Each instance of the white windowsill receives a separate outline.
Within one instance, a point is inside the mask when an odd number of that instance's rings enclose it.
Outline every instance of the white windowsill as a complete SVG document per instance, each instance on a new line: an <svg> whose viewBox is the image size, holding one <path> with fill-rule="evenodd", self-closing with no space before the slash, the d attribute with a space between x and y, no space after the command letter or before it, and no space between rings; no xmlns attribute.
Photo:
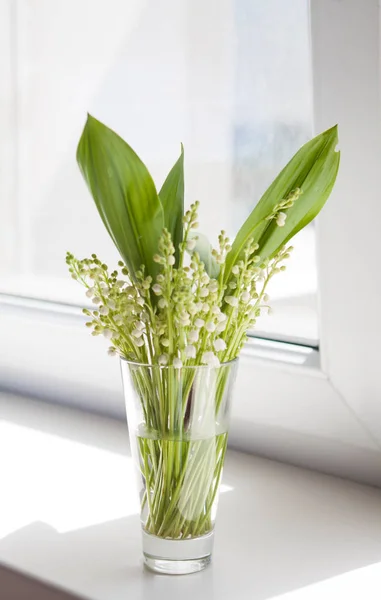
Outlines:
<svg viewBox="0 0 381 600"><path fill-rule="evenodd" d="M132 466L128 451L126 424L64 408L3 394L0 398L0 448L2 459L2 509L0 513L0 561L91 600L105 600L162 598L249 599L315 600L335 598L377 600L381 583L381 490L282 464L230 451L227 460L219 509L213 564L203 573L177 578L154 575L143 569L140 554L140 533L136 502L132 492Z"/></svg>

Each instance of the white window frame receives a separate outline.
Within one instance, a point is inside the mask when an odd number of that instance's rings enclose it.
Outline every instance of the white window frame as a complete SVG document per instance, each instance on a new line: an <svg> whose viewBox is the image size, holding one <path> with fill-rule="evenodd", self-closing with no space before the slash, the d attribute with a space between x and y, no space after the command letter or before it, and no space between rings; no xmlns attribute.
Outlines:
<svg viewBox="0 0 381 600"><path fill-rule="evenodd" d="M340 173L332 196L317 222L317 251L318 255L320 347L316 350L285 344L251 339L242 354L232 418L230 444L241 449L370 483L381 485L381 381L378 375L381 333L381 281L378 262L381 215L381 204L377 198L380 188L381 137L380 102L380 9L377 0L311 0L311 26L315 131L322 131L335 123L339 124L341 159ZM0 387L124 418L124 407L118 363L104 356L101 345L96 343L85 330L79 309L40 301L30 301L3 295L0 300ZM17 170L10 168L1 185L10 193L16 184ZM0 107L0 126L12 120L12 106ZM12 77L11 69L5 65L5 75ZM14 152L7 158L14 161Z"/></svg>

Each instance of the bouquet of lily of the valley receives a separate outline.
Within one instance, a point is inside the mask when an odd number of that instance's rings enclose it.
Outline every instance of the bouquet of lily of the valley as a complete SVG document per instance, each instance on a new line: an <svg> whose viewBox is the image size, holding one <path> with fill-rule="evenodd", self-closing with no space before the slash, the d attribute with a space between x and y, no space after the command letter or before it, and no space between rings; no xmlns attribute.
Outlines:
<svg viewBox="0 0 381 600"><path fill-rule="evenodd" d="M145 533L169 540L185 540L207 535L212 529L214 507L226 448L228 407L235 363L245 342L247 330L254 328L258 316L270 309L267 288L272 277L283 270L293 248L287 242L317 215L332 191L339 165L337 127L331 128L304 145L284 168L259 201L232 241L222 230L214 249L199 227L197 201L184 211L183 151L158 192L148 170L136 154L118 135L89 115L78 147L77 160L105 226L120 254L118 268L109 268L96 255L80 260L68 252L67 261L72 277L84 285L93 309L83 309L93 336L102 335L109 340L109 355L120 354L124 372L129 374L129 396L134 396L136 419L129 418L130 435L136 434L137 456L142 487L142 516Z"/></svg>

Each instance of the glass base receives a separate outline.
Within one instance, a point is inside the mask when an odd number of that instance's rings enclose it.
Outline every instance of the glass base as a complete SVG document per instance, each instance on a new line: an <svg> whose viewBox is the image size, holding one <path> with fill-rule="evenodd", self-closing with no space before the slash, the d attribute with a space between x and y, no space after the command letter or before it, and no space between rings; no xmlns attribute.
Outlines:
<svg viewBox="0 0 381 600"><path fill-rule="evenodd" d="M203 558L190 560L166 560L152 557L144 553L144 562L147 568L157 573L173 575L183 575L198 572L206 568L211 561L211 557L210 555Z"/></svg>
<svg viewBox="0 0 381 600"><path fill-rule="evenodd" d="M167 574L178 575L194 573L202 570L210 563L213 546L214 535L213 531L207 535L197 538L192 538L184 540L173 540L162 538L149 534L144 530L142 530L143 540L143 552L145 565L151 570L158 573Z"/></svg>

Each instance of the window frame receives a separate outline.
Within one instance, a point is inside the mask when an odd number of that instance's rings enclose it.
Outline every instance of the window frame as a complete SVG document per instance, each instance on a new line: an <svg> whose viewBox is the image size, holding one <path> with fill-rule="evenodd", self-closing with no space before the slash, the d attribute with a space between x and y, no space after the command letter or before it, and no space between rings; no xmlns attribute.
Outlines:
<svg viewBox="0 0 381 600"><path fill-rule="evenodd" d="M242 354L233 409L230 442L236 448L381 486L381 385L378 371L379 341L381 337L381 314L378 303L381 293L381 282L377 277L378 241L381 206L376 197L380 184L380 7L377 1L311 0L310 7L315 131L322 131L337 122L339 126L341 161L339 176L331 197L317 222L317 252L318 258L320 347L308 352L301 347L251 338ZM0 298L0 329L3 335L0 350L0 387L124 419L124 405L117 361L106 357L100 344L95 343L85 330L79 309L48 302L15 298L2 294ZM5 190L14 190L17 183L16 155L13 148L8 158L15 168L9 168L4 182ZM10 105L0 112L0 123L11 117L15 119L16 108ZM360 197L362 214L366 215L366 228L359 229L356 211ZM12 78L10 66L2 62L7 78ZM361 284L356 286L354 274L361 273ZM11 1L0 9L11 10Z"/></svg>

